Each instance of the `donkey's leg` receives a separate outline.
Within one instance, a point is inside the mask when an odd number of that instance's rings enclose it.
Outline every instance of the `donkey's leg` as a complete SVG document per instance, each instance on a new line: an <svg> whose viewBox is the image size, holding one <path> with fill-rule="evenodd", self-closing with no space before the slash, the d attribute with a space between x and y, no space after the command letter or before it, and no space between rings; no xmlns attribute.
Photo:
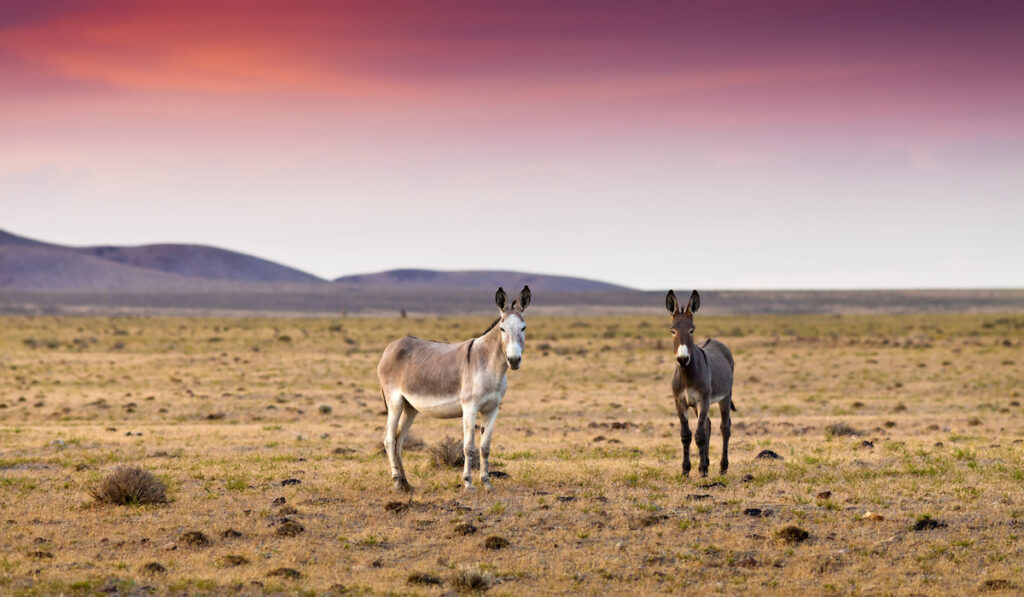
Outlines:
<svg viewBox="0 0 1024 597"><path fill-rule="evenodd" d="M409 486L405 478L398 444L396 440L399 426L399 422L403 409L404 399L397 393L385 401L388 412L388 416L383 440L390 464L392 477L394 481L396 489L408 490Z"/></svg>
<svg viewBox="0 0 1024 597"><path fill-rule="evenodd" d="M710 406L707 398L702 398L700 406L696 428L696 441L699 453L699 472L702 477L706 477L709 466L709 454L710 422L708 414Z"/></svg>
<svg viewBox="0 0 1024 597"><path fill-rule="evenodd" d="M480 450L481 461L480 466L480 478L483 485L487 490L491 490L492 486L489 480L489 458L491 439L499 410L496 406L491 412L485 414L484 425L484 429L482 435Z"/></svg>
<svg viewBox="0 0 1024 597"><path fill-rule="evenodd" d="M686 406L684 405L681 407L677 406L677 411L680 423L680 437L683 448L682 475L688 477L691 470L690 447L692 435L686 414Z"/></svg>
<svg viewBox="0 0 1024 597"><path fill-rule="evenodd" d="M464 488L468 490L473 490L471 471L472 471L473 454L475 451L475 425L478 412L475 405L463 405L463 429L464 439L463 444L465 461L463 474Z"/></svg>
<svg viewBox="0 0 1024 597"><path fill-rule="evenodd" d="M412 491L412 487L408 483L404 470L404 465L401 456L403 450L404 442L409 435L409 431L415 418L418 413L406 402L403 407L402 414L400 418L396 438L396 457L399 467L399 480L395 483L401 485L401 489L405 491Z"/></svg>
<svg viewBox="0 0 1024 597"><path fill-rule="evenodd" d="M720 474L725 474L729 468L728 451L728 447L731 429L731 392L720 402L721 420L720 429L722 436L723 445L720 466Z"/></svg>

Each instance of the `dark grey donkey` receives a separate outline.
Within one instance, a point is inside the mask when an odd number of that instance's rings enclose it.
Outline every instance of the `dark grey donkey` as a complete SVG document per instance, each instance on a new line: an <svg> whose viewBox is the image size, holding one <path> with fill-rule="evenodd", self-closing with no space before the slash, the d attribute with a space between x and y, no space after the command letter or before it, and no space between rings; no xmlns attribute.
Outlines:
<svg viewBox="0 0 1024 597"><path fill-rule="evenodd" d="M671 289L666 296L666 308L672 313L671 330L677 364L672 382L672 389L681 426L681 438L683 449L682 475L688 476L691 470L690 455L690 442L692 437L687 418L687 410L692 407L697 414L696 441L699 452L699 471L702 476L707 476L709 464L709 443L711 428L708 412L712 404L719 403L721 414L721 429L723 444L720 472L724 474L728 468L728 446L731 424L730 410L736 410L732 403L732 391L734 363L730 350L718 340L709 339L699 346L695 345L693 334L695 330L693 315L700 307L700 297L697 291L693 291L685 307L681 307L674 293Z"/></svg>

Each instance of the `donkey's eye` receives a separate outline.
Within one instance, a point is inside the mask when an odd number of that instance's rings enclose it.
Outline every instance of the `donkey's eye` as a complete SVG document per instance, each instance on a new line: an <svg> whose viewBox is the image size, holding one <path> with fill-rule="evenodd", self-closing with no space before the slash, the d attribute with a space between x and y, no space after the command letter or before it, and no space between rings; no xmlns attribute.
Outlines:
<svg viewBox="0 0 1024 597"><path fill-rule="evenodd" d="M692 336L693 332L694 334L695 328L691 328L689 332Z"/></svg>

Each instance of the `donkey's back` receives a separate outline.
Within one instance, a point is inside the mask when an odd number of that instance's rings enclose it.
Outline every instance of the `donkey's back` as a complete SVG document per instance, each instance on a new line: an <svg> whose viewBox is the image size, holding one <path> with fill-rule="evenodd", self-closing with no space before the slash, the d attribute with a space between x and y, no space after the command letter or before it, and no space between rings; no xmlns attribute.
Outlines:
<svg viewBox="0 0 1024 597"><path fill-rule="evenodd" d="M707 358L711 385L711 394L710 398L712 403L718 402L732 391L734 371L734 361L731 351L720 341L713 339L708 339L700 346Z"/></svg>

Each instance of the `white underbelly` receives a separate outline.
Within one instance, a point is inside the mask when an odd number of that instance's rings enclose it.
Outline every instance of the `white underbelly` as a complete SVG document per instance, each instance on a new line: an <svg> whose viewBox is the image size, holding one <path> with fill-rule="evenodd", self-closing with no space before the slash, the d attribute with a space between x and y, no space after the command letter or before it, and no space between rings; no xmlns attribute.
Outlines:
<svg viewBox="0 0 1024 597"><path fill-rule="evenodd" d="M402 394L406 400L419 414L434 418L454 418L462 416L462 407L461 402L458 396L421 396Z"/></svg>
<svg viewBox="0 0 1024 597"><path fill-rule="evenodd" d="M686 402L688 406L695 408L699 407L700 401L700 396L687 391L686 396ZM725 395L712 396L709 400L709 405L717 403L724 399Z"/></svg>

